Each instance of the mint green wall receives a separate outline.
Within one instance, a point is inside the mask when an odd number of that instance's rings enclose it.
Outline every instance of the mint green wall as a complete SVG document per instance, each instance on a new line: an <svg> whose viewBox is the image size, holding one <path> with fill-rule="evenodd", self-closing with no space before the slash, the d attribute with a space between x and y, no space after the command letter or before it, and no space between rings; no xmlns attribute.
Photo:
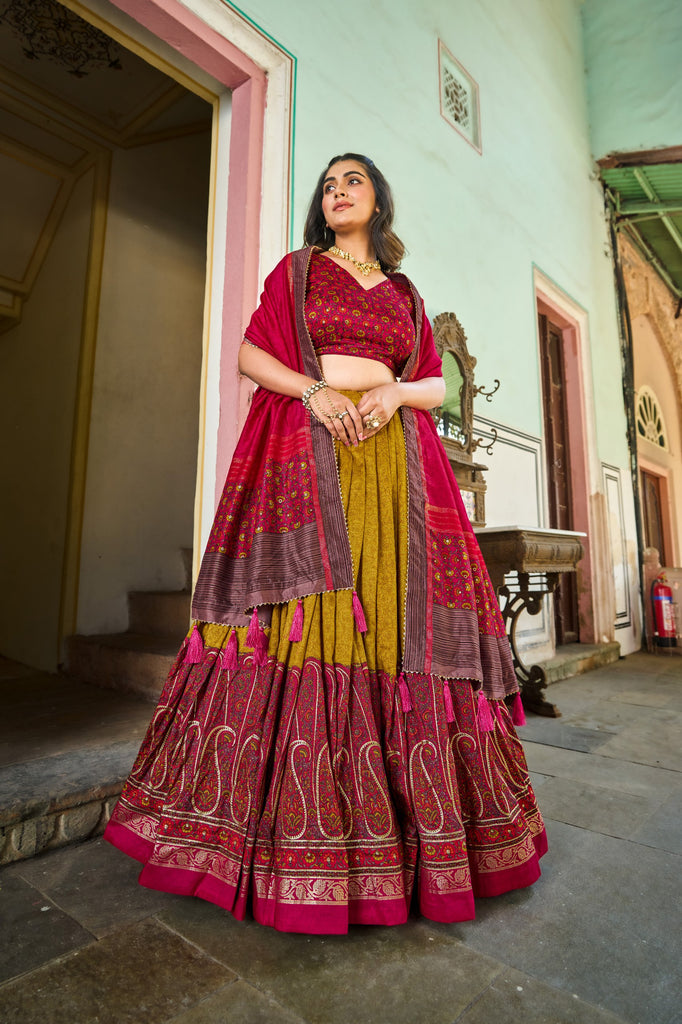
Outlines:
<svg viewBox="0 0 682 1024"><path fill-rule="evenodd" d="M491 405L478 403L479 411L537 436L542 430L532 269L534 263L589 312L598 349L594 356L596 380L606 385L598 403L600 457L623 466L627 461L611 271L605 245L600 186L592 178L579 4L573 0L516 0L511 4L487 0L405 0L389 2L346 0L339 6L304 0L282 5L281 0L247 0L246 13L298 57L296 112L294 221L296 244L300 244L305 208L319 171L330 156L347 149L365 152L385 171L395 191L399 232L410 250L404 266L423 294L429 315L454 310L467 330L471 350L478 359L477 381L484 385L499 377L503 384ZM439 113L437 45L439 37L481 86L482 156L449 126Z"/></svg>
<svg viewBox="0 0 682 1024"><path fill-rule="evenodd" d="M609 153L682 145L682 3L678 0L585 0L582 10L593 154L598 159Z"/></svg>

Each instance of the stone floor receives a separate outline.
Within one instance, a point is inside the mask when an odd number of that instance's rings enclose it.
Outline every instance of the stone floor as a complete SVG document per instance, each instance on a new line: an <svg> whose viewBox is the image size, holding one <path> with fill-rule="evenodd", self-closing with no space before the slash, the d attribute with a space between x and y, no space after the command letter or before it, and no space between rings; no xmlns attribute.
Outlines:
<svg viewBox="0 0 682 1024"><path fill-rule="evenodd" d="M98 839L9 865L0 871L0 1021L25 1024L344 1024L664 1024L682 1023L680 886L682 857L682 659L640 654L551 687L550 697L564 712L559 720L532 718L522 733L538 797L548 825L550 849L535 887L477 904L477 921L448 927L416 919L397 929L353 928L349 937L316 937L280 934L252 923L238 923L213 905L145 890L136 885L137 865ZM68 732L75 749L77 728L59 720L54 728ZM122 742L121 719L114 720L113 735ZM38 744L35 760L46 755Z"/></svg>

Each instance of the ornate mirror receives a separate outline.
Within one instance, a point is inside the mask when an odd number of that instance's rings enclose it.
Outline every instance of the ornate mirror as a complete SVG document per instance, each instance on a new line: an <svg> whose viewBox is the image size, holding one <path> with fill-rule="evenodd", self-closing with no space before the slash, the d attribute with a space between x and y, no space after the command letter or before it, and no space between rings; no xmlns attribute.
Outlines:
<svg viewBox="0 0 682 1024"><path fill-rule="evenodd" d="M468 353L465 331L455 314L446 312L438 315L433 322L435 346L443 360L443 373L446 384L446 397L441 407L433 413L440 436L447 441L446 448L450 455L454 449L464 456L463 461L470 462L472 457L473 423L474 371L477 360Z"/></svg>
<svg viewBox="0 0 682 1024"><path fill-rule="evenodd" d="M492 439L488 445L482 438L474 438L473 419L473 399L482 393L489 402L499 386L499 381L495 380L495 387L488 392L474 384L474 370L477 360L468 353L466 334L455 313L446 312L438 315L433 322L435 346L443 361L443 374L446 384L446 394L442 407L431 411L439 434L460 489L467 513L474 526L485 526L484 496L486 488L482 473L487 467L473 462L473 454L480 445L490 454L497 435L495 429L491 428Z"/></svg>

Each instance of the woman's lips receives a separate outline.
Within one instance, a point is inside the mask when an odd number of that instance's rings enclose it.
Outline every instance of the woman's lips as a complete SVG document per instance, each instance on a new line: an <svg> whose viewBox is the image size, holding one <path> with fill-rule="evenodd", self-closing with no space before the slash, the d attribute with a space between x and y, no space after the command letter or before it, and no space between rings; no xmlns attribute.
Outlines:
<svg viewBox="0 0 682 1024"><path fill-rule="evenodd" d="M336 211L334 212L348 208L353 204L346 202L341 202L334 205L333 210Z"/></svg>

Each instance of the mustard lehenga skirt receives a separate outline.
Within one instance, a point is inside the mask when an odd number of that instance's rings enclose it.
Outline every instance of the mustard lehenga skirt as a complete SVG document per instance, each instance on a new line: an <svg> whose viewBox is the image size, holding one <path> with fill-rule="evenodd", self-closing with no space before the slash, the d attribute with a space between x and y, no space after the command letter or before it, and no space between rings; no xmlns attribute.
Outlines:
<svg viewBox="0 0 682 1024"><path fill-rule="evenodd" d="M383 430L354 450L337 445L338 469L366 632L359 632L351 590L323 593L273 607L266 652L255 654L246 629L199 623L203 649L198 661L188 656L188 637L167 680L147 734L104 837L144 864L139 882L153 888L200 897L225 907L240 919L250 908L256 920L284 931L344 934L350 924L398 924L406 921L411 907L433 921L452 922L474 918L474 896L492 896L535 882L546 845L544 827L529 780L524 756L505 702L495 702L492 730L479 728L476 693L470 681L400 673L407 566L407 482L401 417L395 415Z"/></svg>

